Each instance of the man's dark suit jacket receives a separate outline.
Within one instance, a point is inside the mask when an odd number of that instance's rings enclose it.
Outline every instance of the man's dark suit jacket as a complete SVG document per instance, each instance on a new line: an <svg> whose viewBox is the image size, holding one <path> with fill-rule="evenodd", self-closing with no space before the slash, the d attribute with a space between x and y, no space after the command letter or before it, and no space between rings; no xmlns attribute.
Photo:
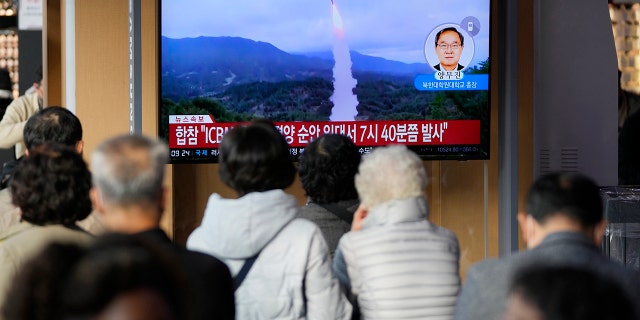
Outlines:
<svg viewBox="0 0 640 320"><path fill-rule="evenodd" d="M483 261L469 268L457 302L455 315L454 319L481 319L486 320L501 319L505 308L511 279L515 273L523 268L537 265L552 266L567 266L587 269L618 282L626 289L635 301L640 301L640 274L631 268L627 268L603 255L590 239L581 233L573 232L560 232L547 235L539 245L534 248L516 253L511 256L499 259L491 259Z"/></svg>
<svg viewBox="0 0 640 320"><path fill-rule="evenodd" d="M433 66L434 69L438 71L440 71L440 64L437 64ZM457 70L461 70L464 69L464 66L459 64L458 65Z"/></svg>
<svg viewBox="0 0 640 320"><path fill-rule="evenodd" d="M167 250L176 257L178 265L182 267L185 273L191 293L192 300L189 305L193 319L226 319L233 320L235 317L235 307L233 281L228 267L222 262L214 257L203 253L191 251L180 245L173 243L168 237L165 232L160 229L152 229L137 234L142 238L148 239L161 248Z"/></svg>

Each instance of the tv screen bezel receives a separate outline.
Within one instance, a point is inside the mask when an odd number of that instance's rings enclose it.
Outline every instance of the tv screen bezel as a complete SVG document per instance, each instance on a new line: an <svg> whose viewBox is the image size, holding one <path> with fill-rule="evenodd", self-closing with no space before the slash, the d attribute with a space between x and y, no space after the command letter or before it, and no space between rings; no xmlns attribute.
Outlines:
<svg viewBox="0 0 640 320"><path fill-rule="evenodd" d="M486 93L487 95L487 104L484 115L487 119L481 119L479 137L480 141L478 145L439 145L406 146L415 152L423 160L456 160L460 161L473 160L490 160L491 140L491 132L492 78L491 66L495 60L492 43L494 37L492 27L494 18L493 7L494 0L487 0L489 8L489 41L488 45L489 51L489 69L487 73L488 81ZM163 0L158 1L157 22L158 31L157 34L157 65L158 75L157 79L158 93L158 137L162 138L165 137L161 131L163 127L162 110L162 36L162 4ZM218 163L218 156L214 158L208 157L202 157L178 158L170 157L169 164L195 164ZM449 149L451 148L464 150L470 147L482 148L478 151L473 153L444 151L441 153L424 153L424 149L434 148ZM299 148L299 152L292 156L293 161L297 161L297 157L303 148ZM194 149L192 148L172 148L171 151L179 151L185 149ZM375 148L375 146L361 146L364 148ZM169 132L166 132L166 137L168 137ZM244 122L237 122L238 125Z"/></svg>

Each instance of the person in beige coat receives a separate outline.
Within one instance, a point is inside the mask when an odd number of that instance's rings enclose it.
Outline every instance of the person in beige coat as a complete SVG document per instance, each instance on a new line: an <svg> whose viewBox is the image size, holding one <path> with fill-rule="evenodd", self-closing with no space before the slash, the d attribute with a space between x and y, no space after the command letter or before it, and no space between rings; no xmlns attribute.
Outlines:
<svg viewBox="0 0 640 320"><path fill-rule="evenodd" d="M82 126L78 118L71 112L63 107L53 106L38 112L28 120L23 132L26 145L29 149L34 148L46 143L53 142L65 145L82 155L84 143L82 139L83 135L83 131ZM0 190L0 232L1 232L20 222L20 211L12 202L11 192L8 188ZM79 223L79 226L93 234L99 234L104 233L105 228L99 215L94 212L85 219Z"/></svg>
<svg viewBox="0 0 640 320"><path fill-rule="evenodd" d="M0 122L0 148L11 148L15 146L15 155L16 159L22 157L27 149L23 140L23 129L28 119L37 112L43 108L44 86L42 82L42 67L36 73L36 79L33 85L33 91L17 98L10 103L7 107L5 113Z"/></svg>

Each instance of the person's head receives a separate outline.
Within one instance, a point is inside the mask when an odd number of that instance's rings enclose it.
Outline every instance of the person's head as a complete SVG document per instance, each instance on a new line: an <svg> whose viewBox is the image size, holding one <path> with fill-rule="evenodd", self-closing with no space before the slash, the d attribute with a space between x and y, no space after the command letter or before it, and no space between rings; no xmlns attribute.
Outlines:
<svg viewBox="0 0 640 320"><path fill-rule="evenodd" d="M296 173L289 151L288 145L284 138L274 125L266 120L255 120L249 124L235 127L225 134L220 145L219 171L222 181L233 189L241 196L253 192L260 192L285 188L292 184Z"/></svg>
<svg viewBox="0 0 640 320"><path fill-rule="evenodd" d="M98 238L87 247L76 244L52 243L27 263L18 272L2 311L5 319L151 319L185 319L189 312L185 305L189 297L184 297L185 276L179 268L175 259L152 242L138 236L118 234L112 234Z"/></svg>
<svg viewBox="0 0 640 320"><path fill-rule="evenodd" d="M32 149L30 155L19 162L14 171L10 186L13 204L20 208L22 220L38 225L60 224L65 225L72 225L88 216L93 208L88 194L92 186L91 175L85 162L80 154L65 146L53 143L48 143Z"/></svg>
<svg viewBox="0 0 640 320"><path fill-rule="evenodd" d="M599 189L593 180L586 176L578 173L555 172L543 175L536 179L528 192L525 204L525 213L518 213L518 219L522 228L523 236L529 247L533 247L540 243L545 236L552 232L565 231L582 232L591 238L595 243L599 244L606 224L603 218L603 208Z"/></svg>
<svg viewBox="0 0 640 320"><path fill-rule="evenodd" d="M113 211L125 212L122 208L135 208L137 213L143 214L144 220L157 225L164 209L164 189L163 185L165 170L165 165L168 161L169 155L167 146L160 141L139 135L122 135L114 137L103 142L93 151L91 163L93 179L95 188L92 192L92 197L97 210L103 214L104 223L112 230L120 219ZM126 221L133 217L121 217Z"/></svg>
<svg viewBox="0 0 640 320"><path fill-rule="evenodd" d="M45 88L43 80L43 69L41 64L36 70L36 76L34 80L33 87L38 96L38 102L40 107L44 106L43 105L44 96L45 92Z"/></svg>
<svg viewBox="0 0 640 320"><path fill-rule="evenodd" d="M370 154L364 156L362 160L355 178L356 187L362 206L370 209L384 202L421 196L424 196L425 189L427 184L427 175L421 160L416 154L403 145L392 145L388 146L375 148Z"/></svg>
<svg viewBox="0 0 640 320"><path fill-rule="evenodd" d="M113 234L104 236L91 246L72 268L61 293L62 314L67 318L91 318L95 316L111 319L184 319L189 310L185 309L185 303L190 297L185 295L186 277L179 268L175 257L152 241L136 235Z"/></svg>
<svg viewBox="0 0 640 320"><path fill-rule="evenodd" d="M461 54L464 48L464 38L460 31L459 31L454 27L445 27L436 34L435 41L435 51L439 59L441 65L448 70L456 70L458 65Z"/></svg>
<svg viewBox="0 0 640 320"><path fill-rule="evenodd" d="M337 202L343 200L356 199L358 196L355 187L354 177L357 172L361 157L359 150L348 136L337 134L325 134L308 144L299 158L298 171L303 188L312 201L321 204Z"/></svg>
<svg viewBox="0 0 640 320"><path fill-rule="evenodd" d="M51 142L62 144L75 149L77 153L82 153L83 145L82 139L83 135L82 125L77 117L70 111L65 108L56 106L52 106L39 111L29 118L26 123L23 130L24 140L27 150Z"/></svg>
<svg viewBox="0 0 640 320"><path fill-rule="evenodd" d="M551 320L555 319L572 320L592 320L637 319L634 304L621 285L613 280L584 269L572 267L534 266L523 270L516 274L512 282L504 316L504 320Z"/></svg>

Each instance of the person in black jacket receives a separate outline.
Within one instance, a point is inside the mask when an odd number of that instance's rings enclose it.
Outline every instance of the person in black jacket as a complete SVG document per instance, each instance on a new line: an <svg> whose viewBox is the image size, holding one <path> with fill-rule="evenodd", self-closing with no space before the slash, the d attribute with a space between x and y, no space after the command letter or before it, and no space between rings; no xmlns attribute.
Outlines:
<svg viewBox="0 0 640 320"><path fill-rule="evenodd" d="M98 146L92 154L93 179L95 187L91 194L95 209L102 214L105 226L112 231L140 235L164 246L166 250L172 253L181 265L190 286L187 293L191 296L189 308L195 319L235 319L233 282L229 270L225 264L212 256L202 253L190 251L182 246L173 243L164 231L160 229L160 220L165 207L166 191L163 186L165 164L169 159L167 145L143 136L131 135L124 135L109 139Z"/></svg>

